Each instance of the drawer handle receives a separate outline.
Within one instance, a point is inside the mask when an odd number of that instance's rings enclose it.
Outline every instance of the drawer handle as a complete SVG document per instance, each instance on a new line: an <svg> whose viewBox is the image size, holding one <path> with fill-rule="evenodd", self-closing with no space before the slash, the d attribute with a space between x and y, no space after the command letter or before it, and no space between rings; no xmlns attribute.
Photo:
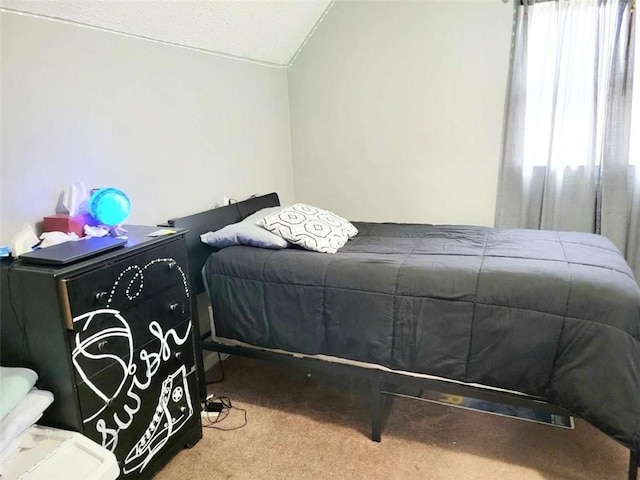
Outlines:
<svg viewBox="0 0 640 480"><path fill-rule="evenodd" d="M96 303L99 304L106 304L109 296L108 292L103 291L103 292L96 293L94 298Z"/></svg>
<svg viewBox="0 0 640 480"><path fill-rule="evenodd" d="M104 340L105 341L101 341L97 344L97 348L99 352L103 352L106 348L108 344L108 341Z"/></svg>
<svg viewBox="0 0 640 480"><path fill-rule="evenodd" d="M170 271L176 270L177 266L177 262L174 260L172 260L167 263L167 266Z"/></svg>
<svg viewBox="0 0 640 480"><path fill-rule="evenodd" d="M177 360L181 360L182 358L182 353L183 352L179 351L174 354L174 358Z"/></svg>
<svg viewBox="0 0 640 480"><path fill-rule="evenodd" d="M179 303L173 303L169 305L169 309L172 314L180 313L184 313L184 310Z"/></svg>

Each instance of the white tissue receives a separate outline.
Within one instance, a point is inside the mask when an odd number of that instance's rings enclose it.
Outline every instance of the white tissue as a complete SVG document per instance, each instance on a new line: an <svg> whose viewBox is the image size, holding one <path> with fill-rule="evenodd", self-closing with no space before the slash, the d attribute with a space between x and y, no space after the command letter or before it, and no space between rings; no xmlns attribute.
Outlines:
<svg viewBox="0 0 640 480"><path fill-rule="evenodd" d="M67 233L56 231L49 232L45 232L39 237L42 241L39 248L44 248L50 246L62 243L69 241L75 241L80 239L74 232Z"/></svg>
<svg viewBox="0 0 640 480"><path fill-rule="evenodd" d="M16 257L24 253L31 251L33 247L39 243L39 239L36 235L32 226L28 224L24 224L21 230L13 236L10 243L13 256Z"/></svg>
<svg viewBox="0 0 640 480"><path fill-rule="evenodd" d="M89 193L83 182L77 182L70 185L62 194L61 202L63 209L65 209L69 216L75 216L89 212L88 211L88 205Z"/></svg>
<svg viewBox="0 0 640 480"><path fill-rule="evenodd" d="M86 236L91 237L101 237L105 236L109 234L109 229L103 226L95 226L85 225L84 228L84 232Z"/></svg>

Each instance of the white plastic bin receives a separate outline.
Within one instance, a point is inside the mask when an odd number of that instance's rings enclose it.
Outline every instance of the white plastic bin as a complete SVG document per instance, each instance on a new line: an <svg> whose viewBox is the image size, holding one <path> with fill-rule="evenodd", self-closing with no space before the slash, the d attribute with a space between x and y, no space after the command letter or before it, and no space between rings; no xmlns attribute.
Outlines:
<svg viewBox="0 0 640 480"><path fill-rule="evenodd" d="M101 446L79 433L35 425L30 428L29 434L33 440L31 448L22 449L4 462L0 467L0 473L2 480L49 480L61 478L68 480L114 480L119 476L120 472L115 455Z"/></svg>

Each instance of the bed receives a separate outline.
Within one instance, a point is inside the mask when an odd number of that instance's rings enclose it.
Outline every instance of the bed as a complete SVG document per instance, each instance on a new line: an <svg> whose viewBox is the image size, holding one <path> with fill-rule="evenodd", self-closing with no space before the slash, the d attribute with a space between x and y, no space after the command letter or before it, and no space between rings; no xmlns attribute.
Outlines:
<svg viewBox="0 0 640 480"><path fill-rule="evenodd" d="M231 246L216 250L201 243L199 235L235 223L264 208L279 205L276 193L169 221L170 225L189 229L187 241L191 282L196 292L207 291L212 309L212 339L200 342L203 349L307 365L366 377L371 386L372 440L381 441L383 390L384 384L417 385L444 392L574 415L586 420L630 449L628 478L636 480L640 447L640 291L631 271L617 249L606 238L592 234L460 226L353 222L359 233L334 255L293 248L277 250L245 246Z"/></svg>

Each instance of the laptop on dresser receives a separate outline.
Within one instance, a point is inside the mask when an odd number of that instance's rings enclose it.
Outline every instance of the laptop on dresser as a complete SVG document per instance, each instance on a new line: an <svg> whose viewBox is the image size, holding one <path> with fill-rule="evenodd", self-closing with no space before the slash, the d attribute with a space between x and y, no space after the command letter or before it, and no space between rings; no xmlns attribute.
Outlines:
<svg viewBox="0 0 640 480"><path fill-rule="evenodd" d="M110 250L124 246L127 242L127 238L122 238L107 236L103 237L88 237L75 241L70 241L35 250L19 255L19 259L29 263L48 265L63 265L79 261Z"/></svg>

